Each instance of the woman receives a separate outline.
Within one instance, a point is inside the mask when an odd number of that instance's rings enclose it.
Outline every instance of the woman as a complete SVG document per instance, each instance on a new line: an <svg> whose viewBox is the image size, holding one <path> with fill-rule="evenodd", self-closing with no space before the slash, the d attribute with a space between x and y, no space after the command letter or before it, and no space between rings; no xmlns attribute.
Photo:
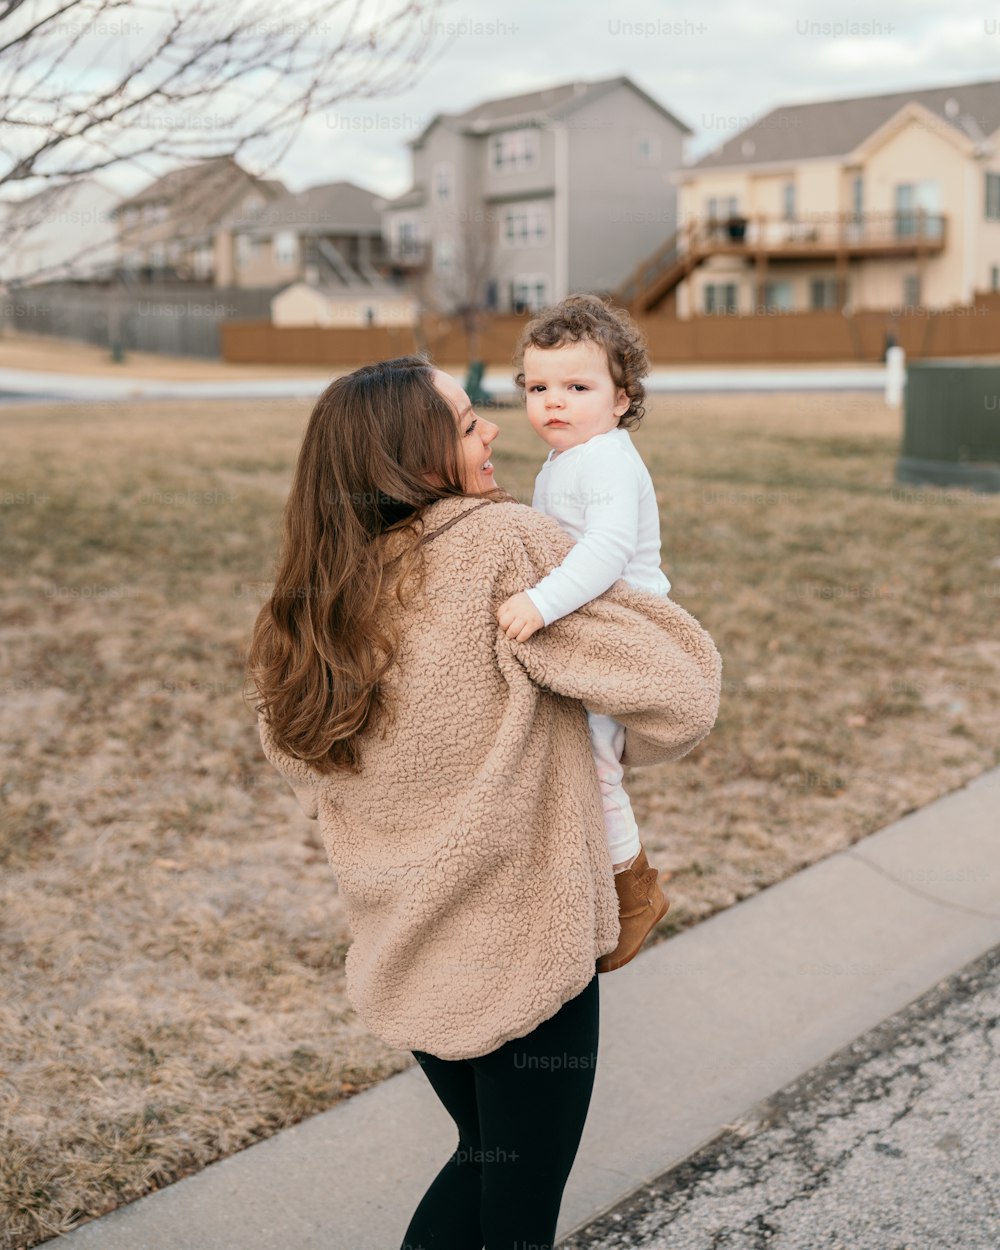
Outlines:
<svg viewBox="0 0 1000 1250"><path fill-rule="evenodd" d="M490 454L498 428L475 413L458 383L416 356L361 368L331 384L316 404L305 433L284 518L284 541L272 595L255 624L248 657L264 754L289 782L307 816L316 819L347 910L353 940L345 964L349 1000L368 1028L392 1047L410 1049L457 1126L459 1142L421 1200L401 1243L416 1250L497 1250L553 1243L562 1194L583 1130L595 1074L599 1010L595 961L618 943L618 906L583 702L626 726L624 766L677 759L708 734L717 713L722 663L709 636L676 602L617 583L600 597L521 644L507 638L495 619L500 603L559 564L573 544L557 523L496 488Z"/></svg>

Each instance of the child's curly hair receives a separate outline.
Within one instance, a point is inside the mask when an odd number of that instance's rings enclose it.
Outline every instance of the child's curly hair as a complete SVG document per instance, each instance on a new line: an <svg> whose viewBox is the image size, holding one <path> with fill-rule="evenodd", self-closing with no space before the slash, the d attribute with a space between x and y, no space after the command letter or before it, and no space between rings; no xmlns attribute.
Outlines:
<svg viewBox="0 0 1000 1250"><path fill-rule="evenodd" d="M644 414L645 388L641 380L650 370L645 341L638 327L626 311L612 306L594 295L576 294L543 311L525 326L516 347L513 362L516 369L515 383L523 390L525 383L523 363L525 349L530 346L544 349L562 346L568 342L591 341L603 347L607 355L610 373L615 385L625 391L631 406L619 420L619 428L630 430L637 428Z"/></svg>

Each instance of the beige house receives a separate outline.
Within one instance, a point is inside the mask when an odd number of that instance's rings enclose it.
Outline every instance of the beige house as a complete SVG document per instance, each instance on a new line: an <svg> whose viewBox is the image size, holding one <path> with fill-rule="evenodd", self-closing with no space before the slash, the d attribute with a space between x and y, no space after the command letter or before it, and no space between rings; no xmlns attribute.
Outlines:
<svg viewBox="0 0 1000 1250"><path fill-rule="evenodd" d="M126 272L143 279L171 278L211 283L221 287L234 285L234 260L231 234L218 228L223 220L255 220L271 201L286 193L279 181L260 179L247 172L232 158L220 157L175 169L157 179L139 193L120 202L114 213L118 228L118 245L122 267Z"/></svg>
<svg viewBox="0 0 1000 1250"><path fill-rule="evenodd" d="M412 186L405 194L384 203L383 230L396 271L411 278L425 306L444 313L470 306L506 312L538 308L576 290L611 291L660 240L675 217L675 188L669 176L683 165L683 146L691 128L623 75L599 81L563 83L543 90L489 100L461 113L440 113L412 142Z"/></svg>
<svg viewBox="0 0 1000 1250"><path fill-rule="evenodd" d="M276 326L411 326L416 323L418 314L416 299L387 285L366 290L346 288L342 286L319 286L297 281L273 297L270 306L272 324Z"/></svg>
<svg viewBox="0 0 1000 1250"><path fill-rule="evenodd" d="M1000 289L1000 80L783 107L771 112L677 175L680 229L643 261L616 294L638 312L674 307L678 316L714 312L769 313L786 310L939 308L972 302L975 291Z"/></svg>

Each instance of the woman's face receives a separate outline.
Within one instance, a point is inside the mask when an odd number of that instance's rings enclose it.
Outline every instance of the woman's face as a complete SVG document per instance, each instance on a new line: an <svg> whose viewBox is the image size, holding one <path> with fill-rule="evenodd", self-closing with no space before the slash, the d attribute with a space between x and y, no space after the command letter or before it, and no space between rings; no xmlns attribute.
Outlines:
<svg viewBox="0 0 1000 1250"><path fill-rule="evenodd" d="M460 451L460 464L463 474L464 489L470 494L481 494L494 488L493 469L490 459L490 445L499 433L498 426L475 413L465 391L454 378L440 370L435 370L433 376L435 386L446 399L454 412L459 431Z"/></svg>

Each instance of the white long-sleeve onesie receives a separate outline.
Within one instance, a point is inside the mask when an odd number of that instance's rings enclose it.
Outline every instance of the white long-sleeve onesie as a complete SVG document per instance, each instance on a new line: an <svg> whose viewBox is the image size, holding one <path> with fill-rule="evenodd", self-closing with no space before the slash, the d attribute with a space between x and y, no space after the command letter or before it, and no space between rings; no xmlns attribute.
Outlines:
<svg viewBox="0 0 1000 1250"><path fill-rule="evenodd" d="M561 565L525 592L539 611L546 626L605 592L619 577L639 589L667 595L672 585L661 569L659 514L652 478L626 429L616 428L560 452L551 451L536 478L532 506L553 517L576 543ZM621 783L623 771L619 762L624 743L624 729L615 719L588 711L590 736L601 789L611 862L620 863L639 852L639 837L628 797Z"/></svg>

